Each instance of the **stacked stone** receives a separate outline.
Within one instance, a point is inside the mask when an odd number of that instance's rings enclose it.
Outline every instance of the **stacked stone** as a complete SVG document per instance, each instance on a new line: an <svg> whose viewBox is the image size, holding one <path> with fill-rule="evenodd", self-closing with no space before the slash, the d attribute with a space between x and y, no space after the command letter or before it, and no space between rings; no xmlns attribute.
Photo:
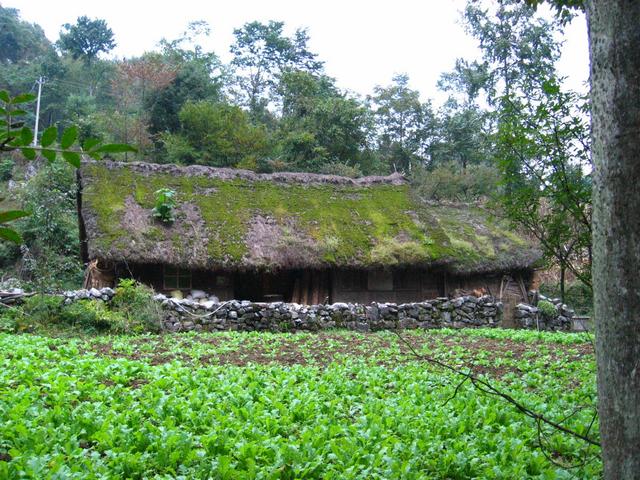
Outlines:
<svg viewBox="0 0 640 480"><path fill-rule="evenodd" d="M532 305L521 303L516 306L515 317L520 326L524 328L553 331L568 331L572 329L572 319L575 314L574 310L571 309L558 298L550 299L541 295L538 299L551 302L556 308L556 314L550 317L542 314L539 308Z"/></svg>
<svg viewBox="0 0 640 480"><path fill-rule="evenodd" d="M374 303L367 305L340 303L311 306L279 302L269 303L242 301L231 301L219 303L201 302L190 299L175 299L156 294L156 300L161 302L166 313L165 326L169 331L208 330L229 330L310 331L334 328L341 328L362 331L414 328L434 328L491 327L499 325L502 312L502 304L487 296L478 298L467 296L451 300L445 297L423 302L401 304L387 303Z"/></svg>
<svg viewBox="0 0 640 480"><path fill-rule="evenodd" d="M64 304L70 304L79 300L91 299L94 300L110 301L116 293L112 288L106 287L99 289L95 288L87 289L83 289L72 291L66 291L62 293L65 298Z"/></svg>

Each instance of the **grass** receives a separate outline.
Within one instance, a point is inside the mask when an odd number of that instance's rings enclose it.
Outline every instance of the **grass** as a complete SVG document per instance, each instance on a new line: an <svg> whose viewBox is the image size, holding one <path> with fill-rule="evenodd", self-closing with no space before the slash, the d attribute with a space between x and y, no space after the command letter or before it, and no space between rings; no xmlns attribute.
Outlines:
<svg viewBox="0 0 640 480"><path fill-rule="evenodd" d="M229 266L241 264L250 252L246 237L255 216L274 218L280 229L293 228L301 238L308 238L316 246L315 257L324 264L376 265L429 263L437 261L452 261L459 268L472 268L485 261L501 264L527 251L531 246L479 208L436 205L427 205L416 199L409 186L380 185L373 187L360 187L337 185L280 184L268 181L224 180L202 176L171 175L167 173L143 174L126 165L111 169L97 163L83 166L83 174L88 181L83 193L84 206L95 212L97 229L96 247L106 252L113 248L127 250L132 234L135 238L135 250L129 253L133 255L152 250L162 238L166 237L167 243L178 256L194 250L190 242L205 241L207 257L215 264ZM154 206L154 192L162 187L176 190L178 206L193 205L205 226L204 239L191 240L192 227L182 225L180 217L171 228L158 229L148 225L139 232L127 231L121 222L126 212L125 201L130 197L146 212Z"/></svg>
<svg viewBox="0 0 640 480"><path fill-rule="evenodd" d="M598 459L570 471L550 463L539 448L535 424L499 399L484 396L466 383L448 403L460 379L414 357L394 333L361 334L343 331L306 334L236 333L53 338L31 335L0 334L0 478L158 478L271 479L316 478L339 479L598 478L602 469ZM579 405L592 405L595 397L595 366L592 346L582 335L493 330L410 331L402 334L418 351L483 376L531 407L555 420L563 419ZM549 432L547 451L556 461L570 463L580 458L585 447L572 437ZM584 432L590 420L590 411L580 411L564 422L570 427Z"/></svg>

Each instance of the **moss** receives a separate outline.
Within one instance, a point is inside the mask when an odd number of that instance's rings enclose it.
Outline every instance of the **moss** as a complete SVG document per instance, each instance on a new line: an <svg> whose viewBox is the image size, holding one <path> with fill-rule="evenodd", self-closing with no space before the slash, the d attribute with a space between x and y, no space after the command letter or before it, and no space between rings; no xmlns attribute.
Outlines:
<svg viewBox="0 0 640 480"><path fill-rule="evenodd" d="M252 181L241 179L224 180L216 177L171 175L165 173L143 174L126 165L110 169L96 163L83 166L86 187L83 193L84 205L96 214L98 235L93 239L101 250L106 252L127 243L132 233L122 226L126 199L132 197L143 209L150 210L154 203L154 192L160 188L171 188L177 192L176 203L196 206L205 227L206 238L192 239L180 218L169 228L153 226L145 231L137 248L141 251L162 240L169 240L177 256L187 255L191 242L204 241L209 265L239 265L248 254L247 233L253 218L258 215L274 218L284 229L289 225L296 225L292 235L297 233L316 242L321 260L329 264L353 265L423 263L440 260L472 265L483 259L494 258L497 250L505 255L515 246L523 246L527 243L496 222L487 222L487 215L479 209L425 205L414 198L408 186L386 184L367 187L327 184L279 183L261 180Z"/></svg>

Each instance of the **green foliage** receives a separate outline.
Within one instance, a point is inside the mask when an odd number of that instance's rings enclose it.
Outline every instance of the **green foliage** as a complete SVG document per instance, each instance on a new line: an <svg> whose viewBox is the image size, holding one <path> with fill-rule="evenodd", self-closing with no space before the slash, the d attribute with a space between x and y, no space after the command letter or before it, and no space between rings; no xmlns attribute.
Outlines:
<svg viewBox="0 0 640 480"><path fill-rule="evenodd" d="M593 313L593 290L580 281L567 282L564 293L564 302L576 311L576 313L591 316ZM556 283L542 283L539 288L540 293L551 298L561 298L560 286Z"/></svg>
<svg viewBox="0 0 640 480"><path fill-rule="evenodd" d="M81 153L85 153L95 159L100 159L104 153L135 151L132 147L125 145L101 145L100 141L91 139L84 142L81 148L74 147L78 142L78 129L74 126L68 127L63 131L59 146L54 144L57 135L53 126L44 131L41 147L32 145L35 133L19 119L27 114L22 105L32 102L36 97L32 94L19 94L12 97L7 90L0 90L0 118L0 135L0 152L20 151L27 160L35 160L38 152L50 162L54 162L59 154L68 163L76 168L80 166ZM0 227L0 239L19 243L23 240L15 229L7 227ZM8 212L0 212L0 224L26 216L23 211L10 211Z"/></svg>
<svg viewBox="0 0 640 480"><path fill-rule="evenodd" d="M131 329L123 314L118 311L111 311L104 302L97 300L79 300L63 307L57 319L58 321L74 327L78 327L83 330L89 332L103 332L108 331L114 333L132 333L138 329Z"/></svg>
<svg viewBox="0 0 640 480"><path fill-rule="evenodd" d="M163 314L159 303L153 300L154 293L152 289L132 279L122 279L119 282L110 306L112 310L123 316L126 322L126 331L145 331L155 332L161 330Z"/></svg>
<svg viewBox="0 0 640 480"><path fill-rule="evenodd" d="M329 163L322 166L319 173L333 175L346 176L344 177L357 178L363 176L363 174L359 167L350 165L343 163L337 162L335 163Z"/></svg>
<svg viewBox="0 0 640 480"><path fill-rule="evenodd" d="M547 318L555 318L558 314L558 310L554 304L546 300L542 300L538 302L537 306L543 316Z"/></svg>
<svg viewBox="0 0 640 480"><path fill-rule="evenodd" d="M78 17L75 25L67 24L63 25L63 29L60 33L58 44L61 50L67 52L75 59L83 58L86 63L90 63L97 58L98 54L103 53L107 53L113 49L116 45L112 31L107 25L105 20L99 19L92 20L85 16Z"/></svg>
<svg viewBox="0 0 640 480"><path fill-rule="evenodd" d="M234 29L235 40L230 49L233 56L232 65L236 70L236 83L240 91L241 102L248 107L253 120L263 120L268 117L267 108L270 102L276 100L276 91L280 77L287 71L296 71L318 73L322 70L323 65L307 47L309 38L306 30L298 29L291 38L284 35L284 23L273 21L266 23L255 21L244 24L242 28Z"/></svg>
<svg viewBox="0 0 640 480"><path fill-rule="evenodd" d="M165 223L171 223L175 220L174 213L174 209L176 205L175 198L175 191L167 188L162 188L154 192L155 196L155 205L152 211L153 216Z"/></svg>
<svg viewBox="0 0 640 480"><path fill-rule="evenodd" d="M0 384L5 386L0 397L0 478L80 476L86 478L204 478L237 479L259 478L398 479L415 480L427 478L544 479L600 478L603 467L598 456L584 463L584 444L568 436L545 431L547 454L556 462L579 465L570 471L557 466L540 451L536 423L496 397L482 395L467 382L457 389L461 377L414 360L392 331L369 335L339 331L326 335L315 333L278 334L226 332L181 335L55 339L30 335L0 335ZM587 431L593 411L580 408L591 404L596 393L595 359L584 336L493 329L403 333L420 352L452 365L463 363L533 410L579 431ZM597 421L590 432L597 437ZM241 360L246 354L254 363Z"/></svg>
<svg viewBox="0 0 640 480"><path fill-rule="evenodd" d="M457 162L448 162L431 169L417 168L412 172L411 181L418 194L423 198L431 200L448 200L460 202L471 202L489 198L497 193L500 180L500 173L495 167L486 164L472 165L461 171Z"/></svg>
<svg viewBox="0 0 640 480"><path fill-rule="evenodd" d="M195 163L220 167L245 166L255 171L258 159L265 154L268 145L266 133L263 127L255 126L250 123L248 114L238 107L226 104L203 101L199 102L187 102L180 111L181 135L165 135L164 139L169 161L184 164L190 164Z"/></svg>
<svg viewBox="0 0 640 480"><path fill-rule="evenodd" d="M414 166L425 162L425 148L427 141L433 133L434 123L433 114L430 103L421 103L419 91L409 89L409 77L404 74L393 76L393 83L386 87L377 86L374 90L374 95L369 98L378 131L378 147L390 169L395 170L410 171Z"/></svg>
<svg viewBox="0 0 640 480"><path fill-rule="evenodd" d="M13 64L30 62L44 54L51 49L51 44L47 39L42 28L38 25L29 23L20 19L18 10L14 8L7 8L0 6L0 61L4 64Z"/></svg>
<svg viewBox="0 0 640 480"><path fill-rule="evenodd" d="M59 321L63 306L64 299L61 297L42 294L39 294L26 299L22 308L22 314L32 322L36 323L47 324L60 322Z"/></svg>

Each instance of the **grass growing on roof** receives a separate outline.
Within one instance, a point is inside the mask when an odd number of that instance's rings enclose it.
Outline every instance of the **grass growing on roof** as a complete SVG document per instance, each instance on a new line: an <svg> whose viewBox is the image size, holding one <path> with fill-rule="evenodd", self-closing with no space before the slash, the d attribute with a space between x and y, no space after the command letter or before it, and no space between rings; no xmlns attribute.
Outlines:
<svg viewBox="0 0 640 480"><path fill-rule="evenodd" d="M415 199L408 185L355 186L339 184L322 184L282 183L260 180L210 178L202 175L173 175L165 172L141 173L126 165L109 169L99 163L83 166L84 176L90 179L83 193L84 205L96 213L98 231L97 246L105 252L114 246L121 249L131 236L122 225L126 198L132 198L144 210L153 208L155 190L169 188L177 192L176 203L196 207L206 228L206 251L211 263L237 266L248 255L247 234L252 219L258 215L273 218L281 225L291 229L292 233L314 240L321 261L326 264L359 265L423 264L452 258L461 266L508 254L512 248L525 246L526 242L513 235L509 236L498 224L488 221L486 213L471 207L458 208L423 204ZM136 248L141 251L152 247L163 237L171 242L176 252L188 252L192 241L189 230L152 226L141 231ZM480 230L475 227L474 222L483 225Z"/></svg>

